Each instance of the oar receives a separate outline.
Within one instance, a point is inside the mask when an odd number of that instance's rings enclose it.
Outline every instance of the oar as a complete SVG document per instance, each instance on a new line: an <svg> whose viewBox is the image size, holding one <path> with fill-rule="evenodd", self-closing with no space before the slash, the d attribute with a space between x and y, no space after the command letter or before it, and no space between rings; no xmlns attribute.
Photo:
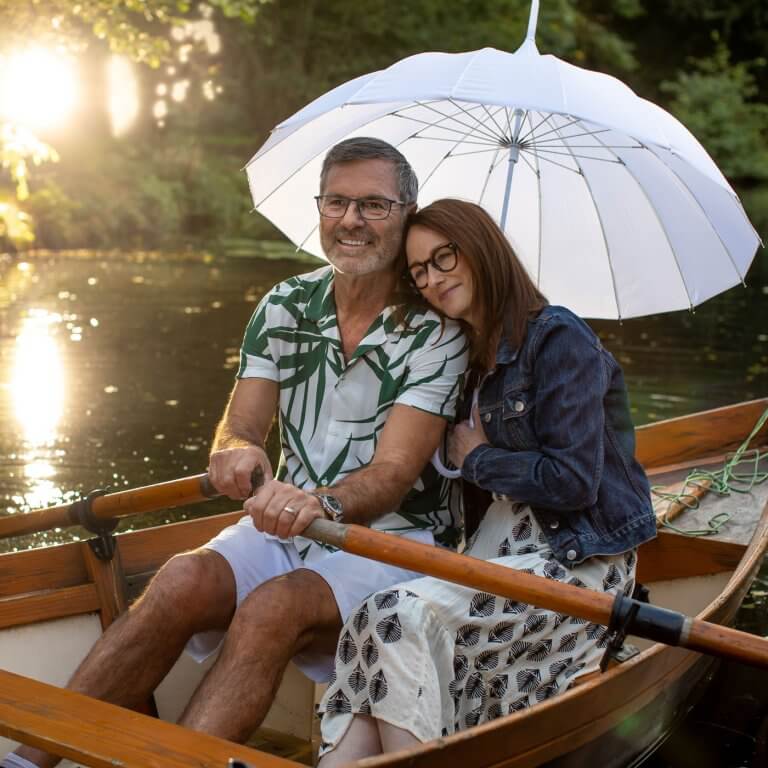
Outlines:
<svg viewBox="0 0 768 768"><path fill-rule="evenodd" d="M93 523L97 524L132 515L177 507L216 498L220 495L204 473L197 475L142 487L110 493L93 492L88 499L32 511L28 513L0 518L0 538L29 534L54 528Z"/></svg>
<svg viewBox="0 0 768 768"><path fill-rule="evenodd" d="M356 525L344 525L324 520L316 520L305 530L304 535L351 553L412 570L434 577L576 617L668 645L684 647L696 651L768 668L768 640L747 633L689 617L679 613L621 596L614 596L544 578L396 536Z"/></svg>

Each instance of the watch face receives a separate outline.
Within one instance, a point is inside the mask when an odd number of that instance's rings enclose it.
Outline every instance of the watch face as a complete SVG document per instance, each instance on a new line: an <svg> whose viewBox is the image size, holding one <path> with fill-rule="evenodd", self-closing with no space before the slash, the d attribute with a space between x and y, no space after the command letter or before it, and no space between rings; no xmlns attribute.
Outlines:
<svg viewBox="0 0 768 768"><path fill-rule="evenodd" d="M323 506L328 512L335 522L341 519L343 513L343 509L340 501L334 496L327 494L321 494L319 497Z"/></svg>

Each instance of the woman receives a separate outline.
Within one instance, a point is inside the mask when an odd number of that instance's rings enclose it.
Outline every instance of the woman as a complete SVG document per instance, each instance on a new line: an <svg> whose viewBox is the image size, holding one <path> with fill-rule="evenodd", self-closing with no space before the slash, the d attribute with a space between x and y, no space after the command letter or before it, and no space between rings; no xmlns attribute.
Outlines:
<svg viewBox="0 0 768 768"><path fill-rule="evenodd" d="M494 500L465 550L468 555L601 592L630 594L633 590L637 546L656 535L648 482L634 455L634 435L621 369L587 325L566 308L547 305L498 227L482 207L445 198L409 217L406 241L407 271L414 286L438 312L464 323L472 343L470 383L478 392L471 419L457 424L449 437L448 454L464 480L492 493ZM322 718L321 768L439 737L530 706L565 690L575 677L596 669L606 644L606 628L586 621L425 577L370 596L346 623L340 635L335 674L319 708Z"/></svg>

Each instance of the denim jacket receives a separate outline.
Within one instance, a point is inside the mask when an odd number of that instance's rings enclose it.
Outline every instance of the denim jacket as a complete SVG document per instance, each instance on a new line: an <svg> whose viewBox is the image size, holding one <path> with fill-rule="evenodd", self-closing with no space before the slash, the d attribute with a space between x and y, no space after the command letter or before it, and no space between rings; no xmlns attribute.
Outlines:
<svg viewBox="0 0 768 768"><path fill-rule="evenodd" d="M504 338L497 349L496 367L483 381L479 396L479 414L490 444L479 445L468 454L462 466L462 477L484 489L530 505L557 559L565 565L576 565L590 556L620 554L656 536L656 525L650 499L650 487L644 471L634 457L635 441L622 369L585 322L564 307L547 306L529 324L522 348L514 350Z"/></svg>

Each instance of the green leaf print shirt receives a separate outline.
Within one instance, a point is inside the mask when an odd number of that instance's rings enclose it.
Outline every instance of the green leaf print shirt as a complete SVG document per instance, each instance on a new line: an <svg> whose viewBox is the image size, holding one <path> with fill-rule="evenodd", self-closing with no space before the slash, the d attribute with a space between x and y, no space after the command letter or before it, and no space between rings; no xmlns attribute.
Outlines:
<svg viewBox="0 0 768 768"><path fill-rule="evenodd" d="M392 317L395 307L387 307L372 324L349 361L345 361L336 317L331 266L278 283L261 301L248 324L242 347L238 378L258 377L280 382L280 430L282 453L277 478L305 489L332 485L372 461L379 435L395 402L452 419L467 362L467 342L457 323L446 321L444 330L438 316L430 311L410 310L405 323L398 325ZM372 527L397 533L417 529L431 529L438 542L454 546L460 535L460 522L448 506L448 485L429 465L399 508L378 519ZM314 560L331 548L298 536L294 541L303 559Z"/></svg>

